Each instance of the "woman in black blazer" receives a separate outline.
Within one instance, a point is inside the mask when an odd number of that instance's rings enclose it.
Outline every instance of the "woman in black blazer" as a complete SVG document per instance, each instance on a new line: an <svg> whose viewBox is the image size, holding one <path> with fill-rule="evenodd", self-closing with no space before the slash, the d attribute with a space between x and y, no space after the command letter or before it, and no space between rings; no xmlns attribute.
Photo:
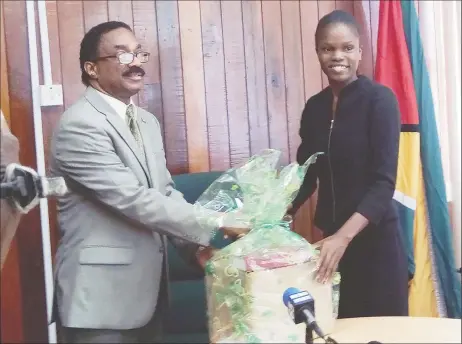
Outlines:
<svg viewBox="0 0 462 344"><path fill-rule="evenodd" d="M341 272L339 318L374 316L403 316L408 314L408 284L407 261L401 237L398 215L392 200L396 179L400 129L400 115L396 97L390 89L363 76L358 76L357 71L361 55L358 24L350 14L337 10L325 16L319 21L315 36L316 49L320 64L329 81L329 86L308 100L302 114L300 133L302 141L297 153L298 164L302 164L315 152L326 152L309 171L289 213L295 214L298 209L315 191L319 179L318 201L314 223L324 234L324 238L320 243L320 258L317 276L320 282L327 282L337 269Z"/></svg>

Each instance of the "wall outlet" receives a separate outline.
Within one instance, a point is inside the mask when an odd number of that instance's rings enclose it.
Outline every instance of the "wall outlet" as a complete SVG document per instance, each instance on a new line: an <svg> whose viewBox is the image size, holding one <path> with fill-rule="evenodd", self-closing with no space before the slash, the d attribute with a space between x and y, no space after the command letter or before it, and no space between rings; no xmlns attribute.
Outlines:
<svg viewBox="0 0 462 344"><path fill-rule="evenodd" d="M41 106L48 106L63 105L63 94L62 85L40 85L40 92Z"/></svg>

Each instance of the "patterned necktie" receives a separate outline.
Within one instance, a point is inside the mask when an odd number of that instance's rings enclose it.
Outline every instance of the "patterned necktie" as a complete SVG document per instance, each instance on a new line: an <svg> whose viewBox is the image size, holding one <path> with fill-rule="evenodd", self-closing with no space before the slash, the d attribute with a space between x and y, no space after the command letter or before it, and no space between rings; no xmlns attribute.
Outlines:
<svg viewBox="0 0 462 344"><path fill-rule="evenodd" d="M134 108L133 104L129 104L127 108L126 113L126 117L127 123L131 132L135 139L144 157L145 154L144 149L143 143L141 135L134 113Z"/></svg>

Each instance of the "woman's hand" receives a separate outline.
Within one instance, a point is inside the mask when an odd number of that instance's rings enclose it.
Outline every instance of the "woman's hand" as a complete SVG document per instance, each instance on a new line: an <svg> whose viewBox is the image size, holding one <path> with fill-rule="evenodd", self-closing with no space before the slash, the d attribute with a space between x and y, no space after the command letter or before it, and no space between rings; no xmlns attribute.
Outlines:
<svg viewBox="0 0 462 344"><path fill-rule="evenodd" d="M287 207L286 212L288 212L292 210L293 206L293 205L291 202Z"/></svg>
<svg viewBox="0 0 462 344"><path fill-rule="evenodd" d="M346 249L350 241L347 237L337 233L314 244L315 247L319 248L320 252L317 269L317 278L316 278L318 282L325 283L332 278L332 276L337 269L340 260L343 256Z"/></svg>

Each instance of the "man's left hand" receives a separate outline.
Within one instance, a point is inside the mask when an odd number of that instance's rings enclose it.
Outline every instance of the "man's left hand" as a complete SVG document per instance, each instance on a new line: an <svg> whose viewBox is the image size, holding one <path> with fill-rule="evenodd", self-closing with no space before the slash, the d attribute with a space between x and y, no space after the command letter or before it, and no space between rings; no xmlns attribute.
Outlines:
<svg viewBox="0 0 462 344"><path fill-rule="evenodd" d="M214 253L218 250L214 248L210 246L208 247L200 247L196 253L196 257L199 264L204 270L207 262L207 261L211 259L214 254Z"/></svg>
<svg viewBox="0 0 462 344"><path fill-rule="evenodd" d="M247 234L250 230L250 228L244 227L233 227L225 226L220 228L223 233L225 239L230 238L233 240L236 240L241 238Z"/></svg>
<svg viewBox="0 0 462 344"><path fill-rule="evenodd" d="M337 233L320 241L319 243L315 244L315 246L318 246L320 250L320 254L318 262L318 267L317 278L316 278L318 282L325 283L330 280L337 269L340 260L343 256L346 249L349 243L348 238L342 235Z"/></svg>

